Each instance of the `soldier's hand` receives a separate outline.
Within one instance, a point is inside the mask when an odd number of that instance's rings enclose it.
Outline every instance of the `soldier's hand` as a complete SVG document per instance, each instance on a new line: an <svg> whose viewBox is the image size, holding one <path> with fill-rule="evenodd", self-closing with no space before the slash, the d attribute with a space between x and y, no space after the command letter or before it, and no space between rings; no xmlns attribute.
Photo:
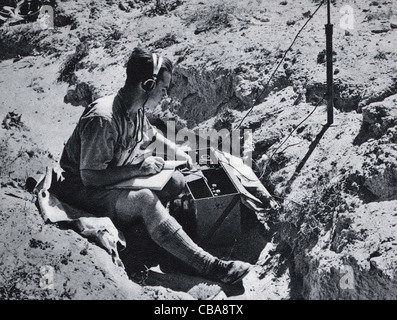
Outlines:
<svg viewBox="0 0 397 320"><path fill-rule="evenodd" d="M140 168L140 172L144 175L150 175L155 174L159 172L163 169L165 161L160 157L155 157L151 156L146 158L145 159L142 163Z"/></svg>
<svg viewBox="0 0 397 320"><path fill-rule="evenodd" d="M186 161L186 164L189 169L192 169L194 166L193 162L191 157L181 149L177 149L176 154L176 159L178 160L182 160Z"/></svg>

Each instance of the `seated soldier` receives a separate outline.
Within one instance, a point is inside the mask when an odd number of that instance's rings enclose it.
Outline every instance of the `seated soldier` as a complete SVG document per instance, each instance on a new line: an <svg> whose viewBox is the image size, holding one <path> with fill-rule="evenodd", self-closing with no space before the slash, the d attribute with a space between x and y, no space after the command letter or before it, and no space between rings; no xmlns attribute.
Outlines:
<svg viewBox="0 0 397 320"><path fill-rule="evenodd" d="M156 174L162 170L164 163L163 158L139 154L141 149L152 141L154 137L173 150L178 159L186 160L192 166L192 159L183 150L160 134L149 122L144 113L145 108L154 109L166 95L170 85L173 67L170 60L136 47L132 53L127 64L127 76L125 84L116 95L101 98L91 104L83 113L72 135L65 145L60 161L60 165L64 171L64 180L55 184L53 191L61 200L92 213L99 217L105 216L111 218L117 228L124 232L138 219L142 219L152 240L167 251L203 276L229 284L238 282L249 272L250 264L239 261L222 261L202 249L187 235L180 225L169 213L165 206L166 202L177 196L185 186L184 176L176 170L164 193L147 189L138 190L110 189L105 187L132 177Z"/></svg>

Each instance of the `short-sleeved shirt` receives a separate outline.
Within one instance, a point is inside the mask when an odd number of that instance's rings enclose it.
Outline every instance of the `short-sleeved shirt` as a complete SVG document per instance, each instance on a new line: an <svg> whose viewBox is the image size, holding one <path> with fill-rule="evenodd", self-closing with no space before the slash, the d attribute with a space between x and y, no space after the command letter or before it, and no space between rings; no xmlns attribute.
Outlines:
<svg viewBox="0 0 397 320"><path fill-rule="evenodd" d="M80 119L72 135L67 142L64 148L60 161L60 165L65 172L65 178L77 181L81 181L80 174L80 170L86 169L95 170L103 170L110 166L120 166L141 163L144 159L144 148L154 140L157 133L157 129L151 125L147 118L141 110L131 116L129 116L119 94L98 99L87 107Z"/></svg>

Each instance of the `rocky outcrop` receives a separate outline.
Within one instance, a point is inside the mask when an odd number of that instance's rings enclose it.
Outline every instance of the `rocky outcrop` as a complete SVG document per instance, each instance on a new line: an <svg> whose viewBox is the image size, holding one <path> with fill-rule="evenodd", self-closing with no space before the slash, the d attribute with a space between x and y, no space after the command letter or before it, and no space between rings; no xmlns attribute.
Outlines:
<svg viewBox="0 0 397 320"><path fill-rule="evenodd" d="M364 185L380 200L392 199L397 196L397 149L396 145L397 137L397 113L396 109L397 101L397 95L393 95L380 102L375 102L370 104L362 109L363 119L359 134L355 140L355 144L363 144L366 156L362 166L364 181Z"/></svg>
<svg viewBox="0 0 397 320"><path fill-rule="evenodd" d="M93 92L93 87L84 82L81 83L78 83L68 88L68 90L64 98L64 102L72 104L74 106L81 106L85 107L87 106L98 98Z"/></svg>
<svg viewBox="0 0 397 320"><path fill-rule="evenodd" d="M216 115L219 111L227 109L246 109L252 99L252 94L245 94L238 90L238 79L232 71L227 69L211 70L199 70L192 68L177 67L174 74L170 97L174 100L171 103L171 107L174 112L184 119L188 120L188 126L192 127Z"/></svg>
<svg viewBox="0 0 397 320"><path fill-rule="evenodd" d="M396 141L395 131L397 126L397 95L393 95L380 102L372 103L362 109L363 116L362 133L369 138L377 139L381 139L386 141L395 143Z"/></svg>
<svg viewBox="0 0 397 320"><path fill-rule="evenodd" d="M379 200L388 200L397 198L397 147L395 143L391 144L376 144L369 149L369 153L363 164L363 171L365 180L364 184L373 194L377 196Z"/></svg>
<svg viewBox="0 0 397 320"><path fill-rule="evenodd" d="M397 252L396 231L397 222L396 213L396 201L385 201L381 203L376 202L359 206L351 215L351 224L349 228L350 232L357 231L360 235L353 240L349 240L345 249L339 255L329 250L326 244L328 234L324 236L310 252L310 262L307 267L304 278L304 285L307 299L371 299L375 300L382 299L388 299L393 300L397 298L397 277L395 262Z"/></svg>

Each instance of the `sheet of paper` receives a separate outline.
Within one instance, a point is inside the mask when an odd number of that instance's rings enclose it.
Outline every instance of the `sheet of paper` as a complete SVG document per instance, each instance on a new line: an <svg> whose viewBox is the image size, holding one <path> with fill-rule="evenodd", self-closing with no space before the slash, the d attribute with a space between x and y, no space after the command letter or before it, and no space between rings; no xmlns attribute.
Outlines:
<svg viewBox="0 0 397 320"><path fill-rule="evenodd" d="M129 189L134 190L141 189L162 190L163 188L172 176L175 170L173 169L164 169L158 173L154 175L146 176L134 177L130 179L123 181L111 186L107 187L107 189Z"/></svg>

